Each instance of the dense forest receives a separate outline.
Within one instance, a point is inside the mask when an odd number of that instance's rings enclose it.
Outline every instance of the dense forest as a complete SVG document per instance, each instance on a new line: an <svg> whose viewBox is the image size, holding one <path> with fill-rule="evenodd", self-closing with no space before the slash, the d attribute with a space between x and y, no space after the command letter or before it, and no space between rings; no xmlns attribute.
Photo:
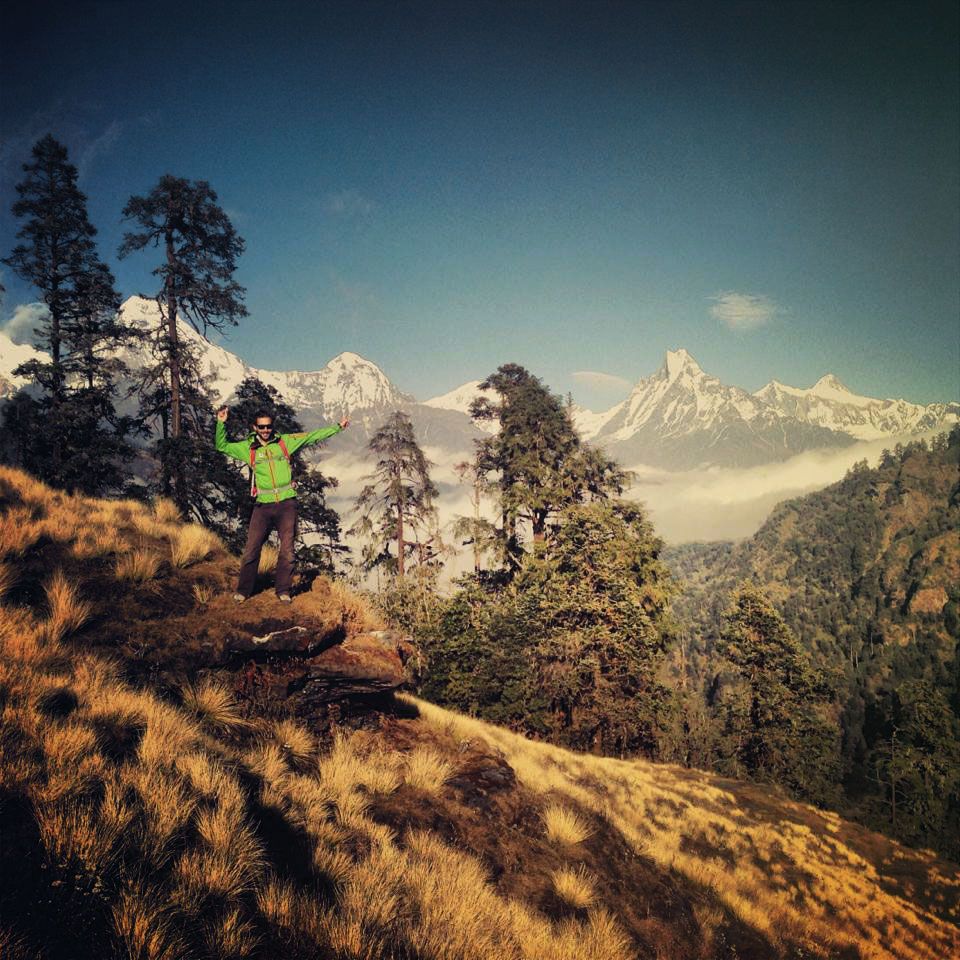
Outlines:
<svg viewBox="0 0 960 960"><path fill-rule="evenodd" d="M682 646L673 650L671 675L701 695L708 710L714 703L724 661L719 642L731 590L746 580L758 585L829 683L829 698L840 733L841 800L847 810L872 825L908 841L933 846L957 857L960 841L960 741L960 672L958 603L960 599L960 429L885 452L875 469L861 461L842 481L812 495L780 504L754 537L737 544L690 544L668 550L665 558L682 588L672 607L682 630Z"/></svg>

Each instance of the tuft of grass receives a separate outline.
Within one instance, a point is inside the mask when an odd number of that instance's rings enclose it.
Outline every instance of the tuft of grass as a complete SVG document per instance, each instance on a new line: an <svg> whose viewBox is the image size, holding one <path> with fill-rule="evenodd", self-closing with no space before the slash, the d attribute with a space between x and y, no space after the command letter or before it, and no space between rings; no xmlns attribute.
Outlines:
<svg viewBox="0 0 960 960"><path fill-rule="evenodd" d="M242 960L258 952L261 942L254 926L245 918L239 909L234 908L227 910L205 923L203 940L209 956L218 960Z"/></svg>
<svg viewBox="0 0 960 960"><path fill-rule="evenodd" d="M44 586L50 612L50 617L46 625L46 635L52 642L57 643L69 634L74 632L85 623L91 613L91 605L78 599L76 588L66 578L63 572L58 570Z"/></svg>
<svg viewBox="0 0 960 960"><path fill-rule="evenodd" d="M213 553L222 549L222 544L217 536L199 524L189 524L178 528L171 540L171 561L174 567L181 568L205 559Z"/></svg>
<svg viewBox="0 0 960 960"><path fill-rule="evenodd" d="M279 550L271 544L264 544L262 548L258 568L258 573L262 575L274 572L276 569L279 557Z"/></svg>
<svg viewBox="0 0 960 960"><path fill-rule="evenodd" d="M7 509L0 513L0 557L20 557L39 540L42 531L39 525L35 520L33 510L26 507L17 506Z"/></svg>
<svg viewBox="0 0 960 960"><path fill-rule="evenodd" d="M167 498L160 497L154 501L152 510L154 518L163 523L168 524L179 522L181 518L179 509L173 501Z"/></svg>
<svg viewBox="0 0 960 960"><path fill-rule="evenodd" d="M560 844L573 845L580 843L588 838L591 834L590 830L577 813L569 808L558 803L551 803L543 812L542 817L548 838L552 841Z"/></svg>
<svg viewBox="0 0 960 960"><path fill-rule="evenodd" d="M112 908L112 917L115 934L122 945L126 955L137 960L180 960L189 955L187 946L178 932L173 911L164 893L150 886L138 884L126 887Z"/></svg>
<svg viewBox="0 0 960 960"><path fill-rule="evenodd" d="M187 901L201 905L209 894L227 898L234 898L253 890L264 866L265 860L262 848L239 811L221 807L202 810L197 817L197 830L202 846L186 851L178 862L176 869L181 884L187 892Z"/></svg>
<svg viewBox="0 0 960 960"><path fill-rule="evenodd" d="M454 774L454 768L451 763L430 747L418 746L406 758L404 773L404 779L407 784L431 794L439 793L445 782Z"/></svg>
<svg viewBox="0 0 960 960"><path fill-rule="evenodd" d="M120 552L124 545L123 541L118 538L115 532L108 530L101 530L95 531L87 529L80 532L72 547L73 555L78 559L94 559Z"/></svg>
<svg viewBox="0 0 960 960"><path fill-rule="evenodd" d="M13 565L0 562L0 601L12 588L18 578L17 570Z"/></svg>
<svg viewBox="0 0 960 960"><path fill-rule="evenodd" d="M286 753L293 766L299 768L304 768L313 758L316 747L313 735L301 725L291 720L287 719L278 722L274 725L273 732L274 739Z"/></svg>
<svg viewBox="0 0 960 960"><path fill-rule="evenodd" d="M183 692L183 704L186 709L209 728L216 731L226 731L246 727L246 721L241 715L239 706L231 691L217 681L210 678L205 678L197 683L188 685Z"/></svg>
<svg viewBox="0 0 960 960"><path fill-rule="evenodd" d="M210 584L200 583L195 583L192 588L192 592L195 599L199 605L204 606L209 603L214 594L214 588Z"/></svg>
<svg viewBox="0 0 960 960"><path fill-rule="evenodd" d="M596 895L594 883L588 871L582 866L575 868L564 866L551 872L552 887L557 897L575 909L583 910L592 905L596 900Z"/></svg>
<svg viewBox="0 0 960 960"><path fill-rule="evenodd" d="M142 547L118 558L115 568L116 579L140 583L146 582L156 577L160 569L161 559L157 553L145 547Z"/></svg>

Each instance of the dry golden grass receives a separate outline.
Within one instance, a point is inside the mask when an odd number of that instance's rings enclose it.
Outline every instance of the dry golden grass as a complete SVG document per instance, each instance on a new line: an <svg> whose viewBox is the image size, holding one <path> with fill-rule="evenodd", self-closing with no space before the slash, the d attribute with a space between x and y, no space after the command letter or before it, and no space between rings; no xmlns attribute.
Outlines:
<svg viewBox="0 0 960 960"><path fill-rule="evenodd" d="M201 811L197 818L197 830L202 842L200 847L191 849L184 853L176 865L178 881L186 892L186 902L201 904L209 894L228 899L235 898L253 890L264 867L264 858L262 848L247 825L238 819L237 812L219 808Z"/></svg>
<svg viewBox="0 0 960 960"><path fill-rule="evenodd" d="M328 611L336 611L336 617L350 635L358 633L382 630L387 626L381 615L360 595L354 592L344 582L326 577L318 577L314 582L309 597L317 605Z"/></svg>
<svg viewBox="0 0 960 960"><path fill-rule="evenodd" d="M41 538L42 531L39 525L35 522L32 509L18 506L4 509L0 516L0 557L20 557Z"/></svg>
<svg viewBox="0 0 960 960"><path fill-rule="evenodd" d="M45 587L50 616L46 626L47 637L55 643L77 630L84 624L91 614L91 604L78 599L76 586L68 582L62 571L57 571L48 582Z"/></svg>
<svg viewBox="0 0 960 960"><path fill-rule="evenodd" d="M295 768L305 768L312 760L315 754L316 746L314 736L303 725L288 719L277 722L273 728L273 735L276 742L286 754L289 761Z"/></svg>
<svg viewBox="0 0 960 960"><path fill-rule="evenodd" d="M213 586L203 583L195 583L192 587L192 592L195 599L199 605L204 606L213 598L215 591Z"/></svg>
<svg viewBox="0 0 960 960"><path fill-rule="evenodd" d="M726 907L777 946L793 940L813 957L830 957L852 948L875 960L938 959L960 950L958 928L933 916L887 887L874 863L856 850L857 828L847 827L847 838L825 829L836 817L802 804L777 800L771 813L769 794L761 788L726 780L703 772L638 760L624 761L572 753L442 709L411 697L425 721L464 740L481 737L502 751L526 788L564 798L568 803L605 817L639 854L711 891ZM938 882L936 873L923 866L933 857L888 843L920 869L929 884ZM697 854L680 848L685 839L694 841ZM807 822L824 823L824 829L812 830ZM773 879L778 864L782 883ZM602 793L591 786L592 782L604 785ZM714 848L714 857L699 851Z"/></svg>
<svg viewBox="0 0 960 960"><path fill-rule="evenodd" d="M403 774L404 781L411 786L432 794L439 793L445 783L454 773L453 764L429 747L417 746L405 759Z"/></svg>
<svg viewBox="0 0 960 960"><path fill-rule="evenodd" d="M920 893L939 905L960 900L960 876L926 854L889 844L883 863L870 850L861 832L828 813L777 799L761 789L680 768L578 755L416 701L425 741L450 748L418 746L406 753L386 749L383 734L356 732L325 742L297 723L255 718L241 723L227 687L207 680L186 691L179 707L125 684L121 665L57 640L76 627L77 592L50 579L50 614L0 605L0 788L23 798L49 875L99 887L120 955L141 958L277 956L359 958L417 957L421 960L636 960L637 951L620 924L586 824L618 833L648 871L651 862L680 886L697 891L693 909L702 940L690 948L705 959L731 949L723 935L731 913L769 941L771 954L825 958L854 952L865 960L939 960L960 950L957 928L914 905L897 878L913 870ZM404 782L435 796L422 802L447 814L458 809L454 791L443 791L456 743L479 737L513 767L521 786L543 809L544 831L554 845L530 903L506 895L481 861L430 831L389 827L374 817L403 803L405 794L386 798ZM114 532L115 542L104 554L129 552L129 542L175 520L164 508L64 497L0 467L0 518L20 509L45 540L73 537L74 557L94 548L97 523ZM276 844L265 831L267 822L291 831L329 899L268 860ZM339 585L325 584L309 600L352 631L377 628L365 605ZM561 921L540 911L550 893L577 913ZM61 512L79 519L55 528ZM543 849L535 824L528 842ZM16 541L6 563L17 568ZM591 874L575 864L590 857Z"/></svg>
<svg viewBox="0 0 960 960"><path fill-rule="evenodd" d="M239 706L232 692L225 687L223 683L209 678L205 678L196 683L188 685L183 692L183 704L186 709L209 728L213 730L226 731L243 727L247 724L241 714Z"/></svg>
<svg viewBox="0 0 960 960"><path fill-rule="evenodd" d="M258 952L260 940L255 928L243 915L239 909L229 909L205 923L204 942L209 956L223 960L241 960Z"/></svg>
<svg viewBox="0 0 960 960"><path fill-rule="evenodd" d="M178 932L170 905L163 891L143 884L132 884L122 892L118 900L112 907L112 919L115 932L128 957L138 960L182 960L189 955L187 944Z"/></svg>
<svg viewBox="0 0 960 960"><path fill-rule="evenodd" d="M191 524L177 528L171 539L171 561L174 567L181 568L205 559L211 555L223 549L222 544L217 536L199 524Z"/></svg>
<svg viewBox="0 0 960 960"><path fill-rule="evenodd" d="M72 552L77 559L93 559L106 556L120 552L126 547L125 543L119 539L114 531L106 530L92 531L88 529L80 534L73 545Z"/></svg>
<svg viewBox="0 0 960 960"><path fill-rule="evenodd" d="M582 842L590 836L590 830L577 813L568 807L553 802L544 811L542 815L547 836L554 843L574 845Z"/></svg>
<svg viewBox="0 0 960 960"><path fill-rule="evenodd" d="M2 601L3 597L9 592L17 581L18 577L16 569L12 564L0 563L0 601Z"/></svg>
<svg viewBox="0 0 960 960"><path fill-rule="evenodd" d="M155 578L159 572L162 561L160 556L154 551L146 547L142 547L119 557L115 566L116 579L140 583L146 582Z"/></svg>
<svg viewBox="0 0 960 960"><path fill-rule="evenodd" d="M153 515L160 522L166 524L172 524L180 521L181 518L179 510L175 503L169 499L160 497L155 500L152 507Z"/></svg>
<svg viewBox="0 0 960 960"><path fill-rule="evenodd" d="M258 573L262 575L274 572L277 566L279 555L278 549L271 544L264 544L261 551L258 568Z"/></svg>
<svg viewBox="0 0 960 960"><path fill-rule="evenodd" d="M564 866L551 873L553 889L558 897L575 909L585 909L593 904L597 898L593 879L587 870L582 866L575 868Z"/></svg>

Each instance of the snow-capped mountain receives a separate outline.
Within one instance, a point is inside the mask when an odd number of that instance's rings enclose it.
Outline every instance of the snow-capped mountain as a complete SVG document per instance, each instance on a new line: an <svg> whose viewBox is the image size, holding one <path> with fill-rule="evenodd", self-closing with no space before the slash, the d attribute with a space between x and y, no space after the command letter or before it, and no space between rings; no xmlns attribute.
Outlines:
<svg viewBox="0 0 960 960"><path fill-rule="evenodd" d="M473 401L486 395L479 388L482 381L478 380L473 380L459 386L445 394L434 397L422 402L423 406L460 413L469 418L469 408ZM477 429L489 434L496 433L500 426L494 421L482 421L472 421Z"/></svg>
<svg viewBox="0 0 960 960"><path fill-rule="evenodd" d="M628 466L641 463L666 469L689 469L704 464L743 467L785 459L805 449L845 445L854 442L848 435L790 418L739 387L725 385L716 377L705 373L685 349L668 352L659 371L639 381L626 399L600 417L581 411L575 419L587 439L604 448L616 459Z"/></svg>
<svg viewBox="0 0 960 960"><path fill-rule="evenodd" d="M28 378L14 375L13 371L22 364L32 359L49 360L49 357L28 344L16 344L4 333L0 330L0 399L11 396L18 390L28 384Z"/></svg>
<svg viewBox="0 0 960 960"><path fill-rule="evenodd" d="M845 433L857 439L870 440L891 436L922 432L944 426L960 418L960 403L935 403L928 405L915 404L901 399L875 399L854 394L833 375L829 373L808 389L800 389L784 385L774 380L755 393L755 397L777 410L785 416Z"/></svg>
<svg viewBox="0 0 960 960"><path fill-rule="evenodd" d="M271 371L254 368L223 347L204 338L182 319L178 319L179 336L196 351L204 381L220 402L227 402L244 379L252 376L275 388L297 412L306 427L332 422L361 411L395 408L415 402L413 398L397 389L376 364L354 353L342 352L319 371ZM159 322L159 309L155 301L133 296L120 308L123 321L142 330L155 330ZM123 352L122 356L132 369L151 363L149 344L141 344Z"/></svg>
<svg viewBox="0 0 960 960"><path fill-rule="evenodd" d="M960 420L960 403L913 404L903 400L881 400L855 395L830 374L806 390L772 381L754 395L705 372L685 349L667 352L660 370L638 382L624 400L600 414L574 406L574 421L582 436L630 468L642 464L666 470L686 470L703 466L745 467L781 461L806 450L846 446L856 442L947 428ZM367 440L391 410L402 409L411 416L420 443L433 449L435 459L470 457L474 440L498 429L495 422L475 424L468 414L470 403L480 395L478 379L420 403L397 388L376 364L352 352L343 352L318 371L272 371L255 368L222 346L207 340L181 319L180 334L196 355L204 381L219 402L229 402L243 378L255 377L278 390L308 429L350 416L357 427L341 440L345 451L363 456ZM11 373L19 363L44 354L0 334L0 397L25 385ZM160 320L156 302L134 296L122 308L122 320L145 331L155 330ZM148 341L123 350L122 357L132 369L153 363Z"/></svg>

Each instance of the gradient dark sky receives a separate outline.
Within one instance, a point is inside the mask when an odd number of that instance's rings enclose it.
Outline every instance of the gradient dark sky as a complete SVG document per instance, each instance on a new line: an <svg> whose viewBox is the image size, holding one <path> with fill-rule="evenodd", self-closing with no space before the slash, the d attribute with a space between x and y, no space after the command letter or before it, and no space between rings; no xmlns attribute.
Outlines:
<svg viewBox="0 0 960 960"><path fill-rule="evenodd" d="M314 369L345 349L376 361L398 385L424 399L515 360L597 410L621 398L625 385L657 368L665 350L685 346L708 371L752 391L771 378L805 387L829 370L858 392L923 401L960 398L960 164L957 9L955 3L470 3L37 3L6 5L0 63L0 253L13 246L12 189L33 142L49 130L70 147L107 258L125 295L152 290L148 256L117 262L121 210L130 194L147 192L163 172L210 181L248 244L238 278L248 289L249 320L231 336L229 347L261 367ZM5 268L4 320L34 295Z"/></svg>

